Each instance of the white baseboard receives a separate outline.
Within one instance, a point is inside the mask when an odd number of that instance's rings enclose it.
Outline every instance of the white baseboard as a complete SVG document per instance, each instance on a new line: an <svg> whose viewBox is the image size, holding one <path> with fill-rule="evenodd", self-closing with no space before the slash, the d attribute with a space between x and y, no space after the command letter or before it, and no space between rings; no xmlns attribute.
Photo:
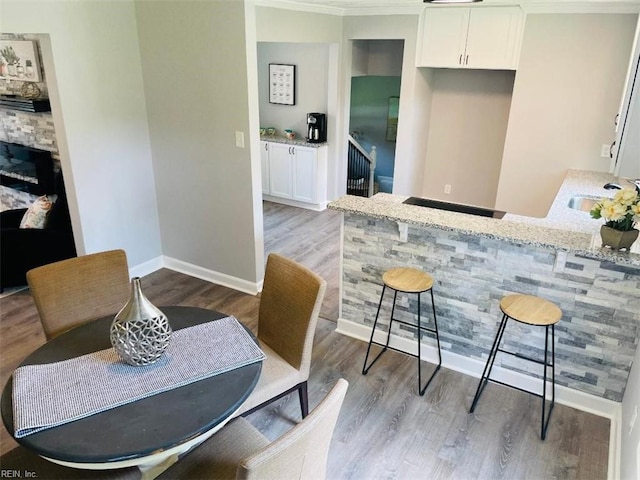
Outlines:
<svg viewBox="0 0 640 480"><path fill-rule="evenodd" d="M230 288L252 295L256 295L261 289L261 282L251 282L205 268L166 256L163 256L163 267L188 275L220 285Z"/></svg>
<svg viewBox="0 0 640 480"><path fill-rule="evenodd" d="M583 411L608 418L611 423L609 445L608 479L612 480L616 479L619 472L620 450L620 441L621 404L616 402L560 385L556 385L556 402ZM466 357L452 352L442 351L442 366L479 379L485 366L483 361ZM491 378L514 386L523 389L541 394L541 380L497 366L492 369ZM371 334L371 328L339 317L337 324L336 332L365 342L369 341ZM389 345L394 348L412 354L417 354L417 343L413 340L396 336L392 334ZM421 348L421 358L432 363L437 363L437 347L422 343ZM386 339L386 332L376 330L374 337L375 342L385 343Z"/></svg>
<svg viewBox="0 0 640 480"><path fill-rule="evenodd" d="M129 273L131 278L136 277L143 277L156 271L164 267L163 256L158 256L148 261L130 268Z"/></svg>
<svg viewBox="0 0 640 480"><path fill-rule="evenodd" d="M319 203L310 203L302 202L294 200L263 194L263 200L275 203L279 203L291 206L317 211L322 211L327 208L328 202L326 201Z"/></svg>

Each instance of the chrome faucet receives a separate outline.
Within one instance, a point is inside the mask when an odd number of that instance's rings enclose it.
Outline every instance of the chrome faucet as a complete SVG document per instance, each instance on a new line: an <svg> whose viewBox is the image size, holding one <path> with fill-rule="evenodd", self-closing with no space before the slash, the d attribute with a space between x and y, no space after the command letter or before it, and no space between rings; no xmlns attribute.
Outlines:
<svg viewBox="0 0 640 480"><path fill-rule="evenodd" d="M603 187L604 189L611 190L620 190L624 188L620 185L616 183L606 183ZM632 184L635 188L638 194L640 195L640 179L624 179L628 182Z"/></svg>

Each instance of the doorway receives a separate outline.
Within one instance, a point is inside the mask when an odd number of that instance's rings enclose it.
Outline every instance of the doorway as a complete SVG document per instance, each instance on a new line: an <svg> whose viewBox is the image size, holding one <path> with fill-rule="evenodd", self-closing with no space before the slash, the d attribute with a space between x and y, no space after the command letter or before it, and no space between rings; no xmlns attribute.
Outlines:
<svg viewBox="0 0 640 480"><path fill-rule="evenodd" d="M396 135L399 120L398 111L400 96L404 40L353 40L352 47L351 92L349 110L349 125L350 143L355 143L366 152L374 152L375 167L373 175L374 186L373 193L382 192L391 193L393 188L393 180L395 163ZM352 161L347 167L348 189L359 179L354 178L354 165Z"/></svg>

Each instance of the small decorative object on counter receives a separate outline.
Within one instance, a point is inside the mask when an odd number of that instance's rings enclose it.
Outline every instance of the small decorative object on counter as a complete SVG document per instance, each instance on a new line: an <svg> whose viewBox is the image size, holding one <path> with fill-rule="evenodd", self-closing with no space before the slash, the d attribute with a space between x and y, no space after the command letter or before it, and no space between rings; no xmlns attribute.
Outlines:
<svg viewBox="0 0 640 480"><path fill-rule="evenodd" d="M266 128L262 127L260 127L260 135L262 136L266 134Z"/></svg>
<svg viewBox="0 0 640 480"><path fill-rule="evenodd" d="M276 128L272 127L267 127L266 130L267 135L272 136L274 136L276 132Z"/></svg>
<svg viewBox="0 0 640 480"><path fill-rule="evenodd" d="M112 346L125 362L134 366L140 366L152 364L160 358L169 344L171 338L172 330L166 316L145 297L141 290L140 277L133 277L131 283L131 297L115 317L110 328L110 338Z"/></svg>
<svg viewBox="0 0 640 480"><path fill-rule="evenodd" d="M615 250L628 250L637 238L639 233L634 226L640 222L640 194L634 189L620 189L613 198L602 198L594 207L590 212L591 216L596 219L604 218L605 223L601 228L602 247L608 246Z"/></svg>
<svg viewBox="0 0 640 480"><path fill-rule="evenodd" d="M288 140L294 140L296 135L294 131L289 129L286 129L285 131L285 135Z"/></svg>

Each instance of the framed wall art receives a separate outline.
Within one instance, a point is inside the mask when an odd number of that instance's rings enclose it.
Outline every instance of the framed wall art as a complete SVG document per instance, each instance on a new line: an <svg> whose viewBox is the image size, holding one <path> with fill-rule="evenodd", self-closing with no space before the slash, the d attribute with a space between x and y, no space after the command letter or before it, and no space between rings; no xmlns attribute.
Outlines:
<svg viewBox="0 0 640 480"><path fill-rule="evenodd" d="M14 41L2 40L0 43L0 78L5 79L29 82L41 82L40 64L39 65L35 42L28 40Z"/></svg>
<svg viewBox="0 0 640 480"><path fill-rule="evenodd" d="M269 102L273 104L295 105L295 65L273 64L269 64Z"/></svg>

